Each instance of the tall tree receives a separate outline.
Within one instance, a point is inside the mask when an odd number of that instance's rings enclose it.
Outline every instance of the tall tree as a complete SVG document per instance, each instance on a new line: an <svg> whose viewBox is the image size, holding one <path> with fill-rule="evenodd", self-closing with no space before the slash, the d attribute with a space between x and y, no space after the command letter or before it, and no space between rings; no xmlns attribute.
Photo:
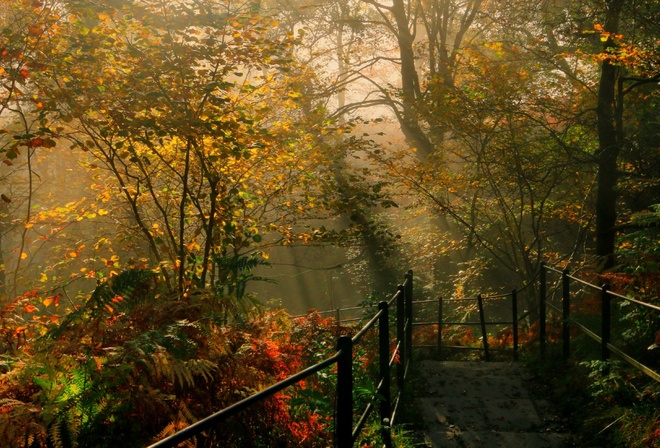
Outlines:
<svg viewBox="0 0 660 448"><path fill-rule="evenodd" d="M214 2L168 3L145 1L118 6L112 2L70 2L54 8L44 4L31 10L37 17L53 14L54 33L47 35L48 47L40 48L39 70L21 76L20 68L11 72L15 79L26 84L32 94L24 96L35 108L40 131L49 135L20 133L20 139L8 127L5 154L8 164L23 144L32 149L59 145L85 154L78 161L94 178L92 189L97 196L88 211L74 219L100 219L114 225L115 231L66 252L69 258L88 259L91 265L114 268L147 263L183 293L187 288L220 285L236 272L227 269L229 263L246 263L274 244L306 243L324 234L304 228L303 221L329 217L339 202L332 177L328 172L341 154L359 149L362 144L356 138L340 143L335 137L348 131L326 116L323 97L305 96L304 87L315 75L290 57L295 41L293 34L275 35L276 21ZM85 256L100 247L115 247L111 257ZM23 222L27 232L34 232L40 214ZM43 27L34 35L46 40Z"/></svg>
<svg viewBox="0 0 660 448"><path fill-rule="evenodd" d="M624 121L625 97L634 89L646 84L655 83L660 79L660 70L659 61L651 56L641 66L639 58L629 57L632 51L643 54L653 50L644 47L647 30L643 20L639 30L634 22L638 19L638 6L624 0L609 0L604 2L602 24L596 24L603 43L603 49L598 88L597 110L598 150L597 154L598 168L598 184L596 234L596 251L603 261L603 268L611 268L615 263L614 255L616 246L617 205L620 167L619 162L621 152L629 143ZM658 24L657 16L645 17L646 22ZM631 19L627 25L621 23L627 18ZM651 13L654 9L646 10Z"/></svg>

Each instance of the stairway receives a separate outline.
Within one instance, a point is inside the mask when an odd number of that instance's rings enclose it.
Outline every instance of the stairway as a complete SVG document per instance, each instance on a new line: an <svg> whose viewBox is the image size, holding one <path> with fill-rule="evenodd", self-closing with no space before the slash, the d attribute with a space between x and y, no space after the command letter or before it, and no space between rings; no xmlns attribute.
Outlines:
<svg viewBox="0 0 660 448"><path fill-rule="evenodd" d="M411 392L423 417L426 429L423 435L427 448L492 448L497 447L520 448L561 448L573 445L562 421L552 410L548 402L533 397L528 390L524 379L527 374L524 367L518 363L496 362L482 362L430 361L419 362L420 383Z"/></svg>

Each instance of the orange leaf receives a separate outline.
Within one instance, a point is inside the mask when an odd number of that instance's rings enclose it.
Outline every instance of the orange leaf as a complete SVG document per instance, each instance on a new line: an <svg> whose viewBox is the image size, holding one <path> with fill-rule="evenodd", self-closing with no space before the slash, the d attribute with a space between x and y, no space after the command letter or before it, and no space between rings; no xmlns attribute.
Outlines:
<svg viewBox="0 0 660 448"><path fill-rule="evenodd" d="M32 313L37 310L37 308L36 306L32 304L29 304L23 307L23 308L26 313Z"/></svg>

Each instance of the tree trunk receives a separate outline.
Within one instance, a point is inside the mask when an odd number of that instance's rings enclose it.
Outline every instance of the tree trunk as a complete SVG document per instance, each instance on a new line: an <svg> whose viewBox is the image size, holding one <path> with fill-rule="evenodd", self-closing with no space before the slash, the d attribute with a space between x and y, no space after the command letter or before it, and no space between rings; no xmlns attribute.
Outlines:
<svg viewBox="0 0 660 448"><path fill-rule="evenodd" d="M395 21L397 30L396 31L399 49L401 68L401 87L403 107L397 116L402 131L406 138L417 150L418 156L425 158L433 152L433 145L419 123L414 107L415 101L421 97L419 79L415 65L414 38L410 29L409 19L404 2L400 0L395 0L390 10Z"/></svg>
<svg viewBox="0 0 660 448"><path fill-rule="evenodd" d="M616 209L618 174L617 160L619 155L621 142L617 132L617 117L616 90L618 83L619 69L610 59L606 59L602 62L598 93L597 116L597 127L599 146L597 153L598 171L598 186L596 206L596 253L602 259L601 268L606 269L612 267L615 262L614 252L615 248L617 210ZM604 31L613 34L618 33L620 16L624 0L609 0L604 27ZM615 47L615 42L609 37L604 46L604 52L611 52Z"/></svg>
<svg viewBox="0 0 660 448"><path fill-rule="evenodd" d="M7 295L6 274L6 268L3 249L3 241L4 227L2 221L0 221L0 306L4 306L2 298ZM0 212L6 207L0 206ZM0 219L2 217L0 214Z"/></svg>

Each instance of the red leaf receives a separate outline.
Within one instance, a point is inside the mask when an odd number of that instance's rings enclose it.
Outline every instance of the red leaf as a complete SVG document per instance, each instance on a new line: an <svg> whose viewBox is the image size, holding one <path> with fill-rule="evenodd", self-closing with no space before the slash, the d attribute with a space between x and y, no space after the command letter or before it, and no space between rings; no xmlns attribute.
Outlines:
<svg viewBox="0 0 660 448"><path fill-rule="evenodd" d="M33 148L42 146L44 144L44 140L41 138L37 137L29 142L28 145L29 146Z"/></svg>

